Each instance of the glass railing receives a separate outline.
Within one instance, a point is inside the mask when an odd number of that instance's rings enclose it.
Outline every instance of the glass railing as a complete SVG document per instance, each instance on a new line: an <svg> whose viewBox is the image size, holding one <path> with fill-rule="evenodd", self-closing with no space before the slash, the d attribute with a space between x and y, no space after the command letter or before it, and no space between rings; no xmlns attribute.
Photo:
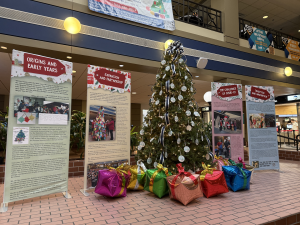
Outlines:
<svg viewBox="0 0 300 225"><path fill-rule="evenodd" d="M250 21L245 20L241 18L239 18L239 24L240 38L244 39L248 39L246 37L246 33L244 30L245 25L253 26L254 27L265 30L271 33L273 37L274 47L274 48L282 50L284 49L284 44L282 40L285 39L283 40L287 41L287 39L291 39L300 42L300 39L298 38L293 37L289 35L278 31L261 25L254 23Z"/></svg>
<svg viewBox="0 0 300 225"><path fill-rule="evenodd" d="M222 33L221 11L216 10L202 5L198 3L186 0L172 0L173 12L174 19L180 21L190 24L208 29Z"/></svg>

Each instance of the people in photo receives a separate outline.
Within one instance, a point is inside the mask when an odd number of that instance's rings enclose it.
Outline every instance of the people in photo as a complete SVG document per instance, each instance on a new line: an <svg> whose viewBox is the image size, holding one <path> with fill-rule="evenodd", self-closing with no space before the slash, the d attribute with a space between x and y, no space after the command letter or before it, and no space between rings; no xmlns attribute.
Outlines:
<svg viewBox="0 0 300 225"><path fill-rule="evenodd" d="M113 118L111 118L109 123L107 124L110 134L110 140L113 140L113 136L114 126L114 122Z"/></svg>

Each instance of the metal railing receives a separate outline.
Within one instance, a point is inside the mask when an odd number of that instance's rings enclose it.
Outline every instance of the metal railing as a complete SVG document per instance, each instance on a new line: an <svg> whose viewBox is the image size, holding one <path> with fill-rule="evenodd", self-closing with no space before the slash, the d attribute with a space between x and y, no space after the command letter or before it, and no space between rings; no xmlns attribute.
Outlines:
<svg viewBox="0 0 300 225"><path fill-rule="evenodd" d="M273 37L274 47L274 48L282 50L284 49L284 45L282 41L282 37L294 40L300 42L300 39L298 38L293 37L289 35L273 29L257 24L250 21L245 20L241 18L239 18L239 30L240 38L245 39L247 39L244 30L245 24L251 26L261 29L265 30L271 33Z"/></svg>
<svg viewBox="0 0 300 225"><path fill-rule="evenodd" d="M173 12L174 19L177 20L194 25L222 33L221 11L216 10L202 5L198 3L187 0L172 0Z"/></svg>
<svg viewBox="0 0 300 225"><path fill-rule="evenodd" d="M292 145L297 148L296 149L298 152L299 150L300 135L299 135L297 131L297 135L295 130L293 130L286 132L282 132L279 130L277 134L277 139L279 147L282 148L282 143L287 144L288 144L288 146ZM282 141L283 139L283 143Z"/></svg>

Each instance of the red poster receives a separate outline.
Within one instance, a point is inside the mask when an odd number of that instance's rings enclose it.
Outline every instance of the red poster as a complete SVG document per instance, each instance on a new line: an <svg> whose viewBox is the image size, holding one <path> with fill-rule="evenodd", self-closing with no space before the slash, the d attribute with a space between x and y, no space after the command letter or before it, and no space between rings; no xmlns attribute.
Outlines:
<svg viewBox="0 0 300 225"><path fill-rule="evenodd" d="M94 72L95 79L100 83L105 85L124 89L125 80L126 76L123 75L109 70L103 69L102 68Z"/></svg>
<svg viewBox="0 0 300 225"><path fill-rule="evenodd" d="M63 74L66 74L66 69L64 65L58 60L50 58L34 55L28 53L24 53L24 72L34 73L57 77Z"/></svg>
<svg viewBox="0 0 300 225"><path fill-rule="evenodd" d="M263 89L252 86L251 87L251 97L260 99L264 100L268 100L270 97L270 95L268 91Z"/></svg>
<svg viewBox="0 0 300 225"><path fill-rule="evenodd" d="M237 85L231 85L227 86L222 86L217 90L217 94L221 97L223 98L228 97L238 96L239 95Z"/></svg>

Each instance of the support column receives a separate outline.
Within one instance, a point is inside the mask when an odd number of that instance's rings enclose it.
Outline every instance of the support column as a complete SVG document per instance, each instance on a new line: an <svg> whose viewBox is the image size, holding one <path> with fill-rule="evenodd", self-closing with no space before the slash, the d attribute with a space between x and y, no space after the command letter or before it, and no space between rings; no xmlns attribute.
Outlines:
<svg viewBox="0 0 300 225"><path fill-rule="evenodd" d="M222 12L222 29L224 36L224 41L231 44L238 45L239 45L239 19L238 4L238 0L211 0L211 8L216 9Z"/></svg>

